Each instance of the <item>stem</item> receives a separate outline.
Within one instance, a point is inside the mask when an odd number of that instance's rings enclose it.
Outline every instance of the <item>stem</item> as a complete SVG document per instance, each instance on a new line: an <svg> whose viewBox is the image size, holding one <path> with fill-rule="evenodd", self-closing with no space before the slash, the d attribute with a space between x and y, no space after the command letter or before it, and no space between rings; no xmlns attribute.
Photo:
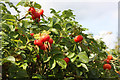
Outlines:
<svg viewBox="0 0 120 80"><path fill-rule="evenodd" d="M56 42L56 44L60 42L62 39L63 38L65 37L59 37L61 38L57 41L59 42Z"/></svg>
<svg viewBox="0 0 120 80"><path fill-rule="evenodd" d="M20 21L23 19L25 19L28 14L28 13L22 18L17 20Z"/></svg>

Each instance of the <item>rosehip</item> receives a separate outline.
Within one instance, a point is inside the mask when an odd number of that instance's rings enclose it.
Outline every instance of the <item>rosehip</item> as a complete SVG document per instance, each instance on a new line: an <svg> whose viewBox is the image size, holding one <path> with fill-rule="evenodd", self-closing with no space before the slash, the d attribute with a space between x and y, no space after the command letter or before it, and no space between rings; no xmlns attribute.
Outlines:
<svg viewBox="0 0 120 80"><path fill-rule="evenodd" d="M38 40L34 40L34 44L37 45L36 41Z"/></svg>
<svg viewBox="0 0 120 80"><path fill-rule="evenodd" d="M103 67L103 69L107 69L110 70L111 69L111 65L109 64L104 64Z"/></svg>
<svg viewBox="0 0 120 80"><path fill-rule="evenodd" d="M36 11L34 7L30 7L28 11L30 11L33 15Z"/></svg>
<svg viewBox="0 0 120 80"><path fill-rule="evenodd" d="M107 58L109 60L113 59L112 58L112 55L108 55Z"/></svg>
<svg viewBox="0 0 120 80"><path fill-rule="evenodd" d="M49 35L45 35L44 39L45 37L45 41L49 41L50 37Z"/></svg>
<svg viewBox="0 0 120 80"><path fill-rule="evenodd" d="M31 36L35 35L33 34L35 33L30 33Z"/></svg>
<svg viewBox="0 0 120 80"><path fill-rule="evenodd" d="M46 50L48 48L44 45L39 48L42 50Z"/></svg>
<svg viewBox="0 0 120 80"><path fill-rule="evenodd" d="M75 42L79 42L83 40L83 37L80 35L79 35L75 37L74 40Z"/></svg>
<svg viewBox="0 0 120 80"><path fill-rule="evenodd" d="M34 44L39 46L43 46L43 42L40 40L34 40Z"/></svg>
<svg viewBox="0 0 120 80"><path fill-rule="evenodd" d="M66 63L67 63L71 60L67 57L63 59Z"/></svg>
<svg viewBox="0 0 120 80"><path fill-rule="evenodd" d="M48 35L44 35L40 38L42 42L48 41L50 38L50 36Z"/></svg>
<svg viewBox="0 0 120 80"><path fill-rule="evenodd" d="M107 61L105 62L110 63L110 60L106 59L103 61Z"/></svg>
<svg viewBox="0 0 120 80"><path fill-rule="evenodd" d="M40 59L40 56L38 55L36 55L37 59Z"/></svg>
<svg viewBox="0 0 120 80"><path fill-rule="evenodd" d="M41 15L43 15L44 11L45 10L41 9L37 12Z"/></svg>
<svg viewBox="0 0 120 80"><path fill-rule="evenodd" d="M53 43L53 39L51 37L48 42L51 44Z"/></svg>

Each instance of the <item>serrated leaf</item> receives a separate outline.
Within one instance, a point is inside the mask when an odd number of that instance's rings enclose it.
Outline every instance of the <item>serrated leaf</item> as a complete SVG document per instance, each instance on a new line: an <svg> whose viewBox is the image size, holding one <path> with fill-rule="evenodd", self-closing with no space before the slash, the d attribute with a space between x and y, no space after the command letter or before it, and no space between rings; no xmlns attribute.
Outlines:
<svg viewBox="0 0 120 80"><path fill-rule="evenodd" d="M25 71L28 65L27 63L23 63L20 67L24 67L22 68L25 69Z"/></svg>
<svg viewBox="0 0 120 80"><path fill-rule="evenodd" d="M15 62L15 58L12 56L8 56L6 59L14 63Z"/></svg>
<svg viewBox="0 0 120 80"><path fill-rule="evenodd" d="M12 37L16 38L20 35L16 34L18 35L16 35Z"/></svg>
<svg viewBox="0 0 120 80"><path fill-rule="evenodd" d="M70 58L74 57L75 53L69 53L68 52L67 57Z"/></svg>
<svg viewBox="0 0 120 80"><path fill-rule="evenodd" d="M50 8L51 12L49 13L56 13L56 11L52 8Z"/></svg>
<svg viewBox="0 0 120 80"><path fill-rule="evenodd" d="M83 65L80 64L78 65L77 66L77 67L81 67Z"/></svg>
<svg viewBox="0 0 120 80"><path fill-rule="evenodd" d="M54 60L50 60L49 65L50 69L53 69L56 65L56 61Z"/></svg>
<svg viewBox="0 0 120 80"><path fill-rule="evenodd" d="M63 54L56 54L52 57L55 59L61 58L62 60L64 58Z"/></svg>
<svg viewBox="0 0 120 80"><path fill-rule="evenodd" d="M61 28L60 24L57 24L53 25L53 28L55 28L59 30L61 30Z"/></svg>
<svg viewBox="0 0 120 80"><path fill-rule="evenodd" d="M27 46L21 46L18 48L23 49L27 48L25 47Z"/></svg>
<svg viewBox="0 0 120 80"><path fill-rule="evenodd" d="M81 63L82 68L83 67L88 71L89 71L86 65L87 64Z"/></svg>
<svg viewBox="0 0 120 80"><path fill-rule="evenodd" d="M41 5L37 3L34 3L34 7L40 9L41 7Z"/></svg>
<svg viewBox="0 0 120 80"><path fill-rule="evenodd" d="M40 75L38 74L34 74L36 75L32 76L33 80L34 78L38 79L42 79L44 78Z"/></svg>
<svg viewBox="0 0 120 80"><path fill-rule="evenodd" d="M51 55L49 58L48 56L46 60L44 60L44 63L48 62L51 58Z"/></svg>
<svg viewBox="0 0 120 80"><path fill-rule="evenodd" d="M63 59L59 59L59 58L55 61L59 64L58 65L62 67L62 69L66 69L67 65L67 64Z"/></svg>
<svg viewBox="0 0 120 80"><path fill-rule="evenodd" d="M22 50L22 51L17 52L17 54L25 53L26 52Z"/></svg>
<svg viewBox="0 0 120 80"><path fill-rule="evenodd" d="M28 46L26 47L31 51L32 51L32 47Z"/></svg>
<svg viewBox="0 0 120 80"><path fill-rule="evenodd" d="M2 18L3 19L11 19L15 20L15 17L13 15L9 14L5 14Z"/></svg>
<svg viewBox="0 0 120 80"><path fill-rule="evenodd" d="M74 62L78 56L76 55L75 57L71 58L71 62Z"/></svg>
<svg viewBox="0 0 120 80"><path fill-rule="evenodd" d="M18 5L24 6L25 4L26 3L22 0L15 6L20 6Z"/></svg>
<svg viewBox="0 0 120 80"><path fill-rule="evenodd" d="M53 28L52 28L48 31L54 32L52 33L58 34L58 33L57 29Z"/></svg>
<svg viewBox="0 0 120 80"><path fill-rule="evenodd" d="M89 61L89 59L86 53L87 52L82 52L78 54L79 60L84 63L88 63Z"/></svg>

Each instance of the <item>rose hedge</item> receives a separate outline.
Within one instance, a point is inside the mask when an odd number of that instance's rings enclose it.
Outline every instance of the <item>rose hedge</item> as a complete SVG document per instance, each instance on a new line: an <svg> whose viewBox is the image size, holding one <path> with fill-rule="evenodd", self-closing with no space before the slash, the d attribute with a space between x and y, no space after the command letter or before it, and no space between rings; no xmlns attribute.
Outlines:
<svg viewBox="0 0 120 80"><path fill-rule="evenodd" d="M51 8L50 10L51 10L50 14L52 14L52 17L46 17L43 12L43 14L38 14L39 10L42 10L41 9L41 5L35 2L32 2L28 0L25 1L21 0L16 6L11 2L4 2L6 1L0 2L1 6L2 4L1 11L1 19L2 33L1 31L2 39L2 49L1 47L2 53L2 78L5 79L10 78L14 79L18 78L35 79L33 78L42 79L49 79L53 78L58 79L69 79L90 78L112 78L110 77L117 79L120 75L119 71L120 71L119 53L117 49L112 49L114 50L106 51L107 47L104 42L100 39L99 40L95 40L92 35L93 34L86 34L83 32L89 29L87 29L82 27L82 25L78 23L75 19L75 15L73 13L71 9L65 10L63 12L59 11L55 11L55 10ZM17 6L21 6L19 5L26 7L34 7L32 8L38 9L38 13L36 9L34 15L29 9L26 13L25 17L24 17L20 19L20 12L17 8ZM111 59L109 63L111 67L111 69L109 69L103 68L103 65L108 63L104 60L106 60L108 55L112 55L113 59ZM11 7L15 9L18 14L13 16L6 6L7 4ZM41 40L43 36L44 36L49 34L50 38L44 42L33 43L37 40ZM47 41L51 38L54 41L52 42ZM77 35L81 35L78 38L74 39ZM83 39L80 37L82 35ZM43 45L44 43L44 47L43 49Z"/></svg>

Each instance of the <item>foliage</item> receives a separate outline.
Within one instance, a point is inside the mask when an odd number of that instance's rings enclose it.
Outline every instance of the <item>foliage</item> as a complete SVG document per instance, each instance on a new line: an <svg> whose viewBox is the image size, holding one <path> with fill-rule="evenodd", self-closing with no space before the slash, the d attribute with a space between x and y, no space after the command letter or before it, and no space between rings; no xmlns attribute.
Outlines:
<svg viewBox="0 0 120 80"><path fill-rule="evenodd" d="M3 74L2 72L3 79L10 78L16 79L17 78L25 78L32 79L36 78L41 79L45 78L52 79L50 78L61 79L68 79L89 78L95 78L93 77L100 78L108 78L113 77L117 79L120 75L116 73L116 71L120 71L120 66L118 51L114 50L110 51L110 53L106 50L107 48L105 44L102 40L95 40L92 35L83 33L88 29L81 27L83 26L76 21L75 20L75 16L72 11L73 10L67 9L69 10L64 10L63 12L59 11L58 12L51 8L51 12L50 13L54 15L51 17L46 17L44 14L40 22L33 21L30 15L30 14L25 17L26 19L19 20L20 15L20 11L18 11L17 7L12 4L14 3L8 2L1 2L2 6L1 11L1 19L2 33L1 31L2 39L2 58ZM44 33L49 34L53 41L52 47L46 50L41 50L38 46L34 45L34 40L39 39L39 34L43 34ZM35 2L30 2L29 0L25 0L18 3L17 6L31 7L31 6L37 9L41 9L41 5ZM113 56L113 61L112 59L110 63L112 67L112 69L110 70L103 70L104 60L109 53ZM10 11L7 9L6 4L9 4L9 6L14 8L18 14L16 15L12 15ZM78 35L82 35L83 36L83 40L82 41L77 43L74 41L74 37ZM70 62L66 63L63 59L67 56L70 60ZM40 59L37 58L36 55L40 55ZM34 36L31 36L30 33L34 33ZM15 30L17 26L18 31L15 31Z"/></svg>

